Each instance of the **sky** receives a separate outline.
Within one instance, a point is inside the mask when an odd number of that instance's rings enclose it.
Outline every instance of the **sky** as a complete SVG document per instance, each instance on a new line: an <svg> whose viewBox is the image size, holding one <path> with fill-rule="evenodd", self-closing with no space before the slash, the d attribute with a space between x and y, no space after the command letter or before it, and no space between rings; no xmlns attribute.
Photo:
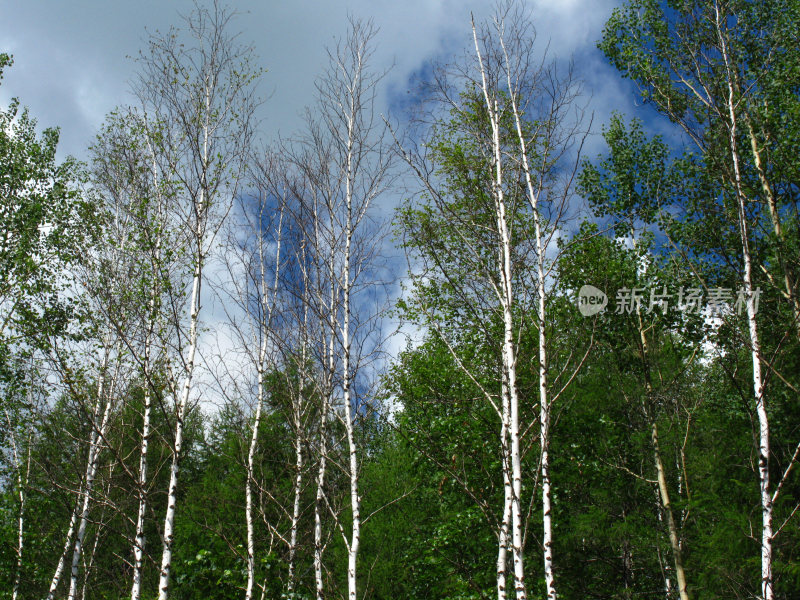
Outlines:
<svg viewBox="0 0 800 600"><path fill-rule="evenodd" d="M192 0L49 0L0 0L0 51L14 54L15 64L7 70L0 86L0 106L6 106L13 95L19 98L42 127L58 126L61 130L60 157L70 155L86 160L87 150L107 114L118 106L134 103L130 86L137 69L135 58L146 46L149 33L162 32L182 24L180 14L188 14L193 6ZM314 102L314 79L326 66L326 49L346 34L348 16L373 20L378 29L373 67L377 72L391 67L383 83L380 111L386 114L391 106L401 106L412 89L414 75L425 72L433 61L446 61L472 47L470 13L478 21L492 14L493 2L472 0L351 0L309 1L248 0L229 3L238 12L231 29L241 32L239 41L252 46L262 68L266 70L259 88L265 100L258 113L262 141L293 135L302 128L302 112ZM632 115L635 109L635 91L604 60L595 43L618 0L523 0L530 10L541 48L547 47L551 57L563 60L573 59L577 75L582 79L596 134L588 139L585 156L594 157L604 148L599 130L614 110ZM213 306L205 319L211 330L225 318L223 309ZM388 345L389 355L394 355L406 345L403 336L395 336ZM222 338L205 340L208 347L231 348L235 342Z"/></svg>
<svg viewBox="0 0 800 600"><path fill-rule="evenodd" d="M14 54L15 65L7 72L0 88L0 105L7 105L10 98L17 95L43 127L58 126L61 130L60 154L83 158L105 115L115 107L132 102L129 84L138 68L134 59L146 44L148 32L163 31L181 23L180 14L188 14L194 4L189 0L139 0L122 2L117 0L0 0L0 50ZM252 44L265 73L260 88L266 100L259 113L262 135L268 140L279 134L287 137L300 128L303 108L313 102L314 78L325 67L325 49L346 33L347 15L372 19L379 29L374 67L379 70L393 66L385 81L384 108L408 91L410 77L437 59L445 59L471 43L470 12L479 20L492 14L493 2L472 0L312 1L247 0L229 3L239 14L231 27L241 33L241 42ZM597 132L612 110L632 111L634 99L629 87L603 59L595 44L617 0L527 0L543 48L548 42L551 55L566 59L572 56L590 94Z"/></svg>

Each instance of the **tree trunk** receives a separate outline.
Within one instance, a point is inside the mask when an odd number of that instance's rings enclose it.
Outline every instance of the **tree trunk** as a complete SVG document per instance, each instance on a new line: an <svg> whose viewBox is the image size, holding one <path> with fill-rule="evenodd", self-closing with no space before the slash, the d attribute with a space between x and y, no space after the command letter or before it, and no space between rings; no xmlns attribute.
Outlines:
<svg viewBox="0 0 800 600"><path fill-rule="evenodd" d="M255 556L253 510L254 463L265 395L265 374L268 343L272 321L272 316L277 299L277 292L280 273L280 264L284 206L281 204L277 236L274 278L271 299L266 280L263 236L260 228L264 217L259 213L258 247L260 272L260 300L264 309L258 326L262 337L257 360L257 401L247 460L247 478L245 487L246 499L245 513L247 532L247 569L246 600L252 600L255 582Z"/></svg>
<svg viewBox="0 0 800 600"><path fill-rule="evenodd" d="M247 532L247 579L245 599L251 600L253 596L255 577L255 560L253 510L253 493L252 489L254 480L254 462L259 428L261 420L262 408L264 401L264 368L263 359L266 352L266 333L259 350L259 360L257 380L258 389L256 411L253 423L247 462L247 477L245 489L246 497L245 513Z"/></svg>
<svg viewBox="0 0 800 600"><path fill-rule="evenodd" d="M190 304L190 322L188 355L185 363L183 384L180 397L176 409L176 421L174 442L168 489L167 504L163 530L162 557L159 580L159 600L167 600L168 596L174 529L179 471L186 413L194 368L197 345L197 333L200 304L200 294L202 270L202 255L197 258L195 266L193 280ZM200 240L198 240L198 253L200 250Z"/></svg>
<svg viewBox="0 0 800 600"><path fill-rule="evenodd" d="M504 333L502 349L503 367L508 388L508 413L509 461L503 462L504 480L509 469L512 489L511 508L511 542L513 559L516 600L527 600L524 571L523 522L521 503L521 463L519 439L519 403L516 378L516 347L514 340L513 301L512 242L508 226L504 190L502 153L498 101L490 94L474 21L472 25L474 43L481 74L482 90L492 131L492 165L493 169L492 194L495 203L496 221L499 238L498 263L501 286L500 302L503 314ZM498 572L498 590L500 584Z"/></svg>
<svg viewBox="0 0 800 600"><path fill-rule="evenodd" d="M77 525L77 531L72 554L70 584L68 594L69 600L75 600L77 593L78 573L88 518L91 495L99 461L100 448L104 441L106 427L109 419L113 393L109 391L101 417L100 411L105 393L105 388L110 351L106 342L104 349L102 362L98 374L97 396L91 424L92 430L90 436L85 477L79 496L80 509L75 513L71 528ZM65 556L61 555L62 559L58 566L63 568ZM51 582L51 594L56 589ZM58 581L54 578L54 585L58 586Z"/></svg>
<svg viewBox="0 0 800 600"><path fill-rule="evenodd" d="M653 450L653 457L657 475L658 495L661 507L666 519L668 535L679 593L681 600L689 600L687 582L677 528L672 508L660 449L656 416L649 415L651 422L651 442ZM641 349L641 359L643 368L645 388L648 401L652 400L654 394L652 384L649 354L649 347L639 306L637 304L636 311ZM668 578L665 582L665 588L670 589L670 583ZM646 418L648 410L644 409Z"/></svg>
<svg viewBox="0 0 800 600"><path fill-rule="evenodd" d="M772 565L772 527L773 505L770 489L769 458L770 453L769 420L765 405L764 384L761 368L761 346L756 314L752 262L750 250L749 231L740 168L739 152L737 146L737 132L736 101L733 76L725 38L722 32L721 18L719 4L715 1L716 25L719 37L721 52L727 72L726 76L728 91L727 106L729 121L729 141L733 170L743 261L743 283L747 301L746 307L753 373L753 390L759 426L759 477L762 519L761 548L761 600L774 600Z"/></svg>
<svg viewBox="0 0 800 600"><path fill-rule="evenodd" d="M554 600L556 596L553 567L552 546L553 542L552 527L552 514L549 450L550 407L543 403L540 412L540 423L542 494L544 566L545 580L548 600Z"/></svg>
<svg viewBox="0 0 800 600"><path fill-rule="evenodd" d="M350 273L351 246L353 230L352 211L351 167L351 152L348 148L346 192L347 218L345 249L343 272L343 309L342 342L343 349L342 362L343 413L348 447L349 462L350 494L352 521L351 538L348 547L348 567L347 571L348 587L348 600L357 600L357 562L361 533L360 510L360 499L358 491L358 469L354 431L354 422L358 411L351 406L351 359L350 336L351 290ZM348 134L348 143L352 145L352 130Z"/></svg>
<svg viewBox="0 0 800 600"><path fill-rule="evenodd" d="M512 483L510 475L510 454L508 442L508 414L509 398L505 373L503 373L502 408L500 439L503 466L502 470L504 499L502 517L498 533L498 555L496 569L496 584L498 600L507 600L507 574L508 550L510 543L510 529L512 525L512 514L513 494Z"/></svg>
<svg viewBox="0 0 800 600"><path fill-rule="evenodd" d="M314 508L314 567L316 600L323 600L324 590L323 570L322 515L327 463L327 426L328 414L332 406L333 384L335 365L335 357L334 348L336 337L336 319L337 293L333 252L331 251L326 263L327 275L329 282L327 314L328 339L323 341L323 362L324 376L322 394L322 405L320 415L319 438L319 457ZM314 209L315 248L319 248L321 244L319 227L320 223L320 217L316 203Z"/></svg>
<svg viewBox="0 0 800 600"><path fill-rule="evenodd" d="M516 91L518 82L512 81L510 60L501 31L500 42L504 54L506 78L520 153L520 157L526 184L526 194L533 215L536 252L537 287L538 353L539 396L540 404L540 430L543 521L543 556L546 591L548 600L555 600L557 596L556 592L553 567L552 542L551 486L549 466L550 423L551 409L547 386L547 338L545 326L546 316L546 290L544 252L538 201L538 195L532 180L527 144L523 130Z"/></svg>
<svg viewBox="0 0 800 600"><path fill-rule="evenodd" d="M75 509L74 507L71 518L66 537L66 541L61 554L53 577L50 584L48 593L47 600L53 600L62 576L67 553L72 544L72 540L80 508L80 501L82 494L82 486L79 487Z"/></svg>
<svg viewBox="0 0 800 600"><path fill-rule="evenodd" d="M302 473L304 461L302 444L303 440L302 431L302 421L305 386L305 369L307 345L306 337L308 304L304 304L304 319L301 333L303 337L300 362L298 390L293 412L295 433L295 466L294 497L291 521L288 576L288 592L293 592L296 586L295 564L299 523L302 486Z"/></svg>
<svg viewBox="0 0 800 600"><path fill-rule="evenodd" d="M21 460L15 431L8 411L4 410L8 426L8 434L11 444L13 465L16 472L18 502L17 521L17 546L15 550L16 556L14 580L13 579L11 600L17 600L22 573L23 559L25 511L26 497L25 490L28 485L30 473L32 432L29 436L26 450L27 454L25 472L23 477ZM33 406L31 388L28 387L29 405Z"/></svg>
<svg viewBox="0 0 800 600"><path fill-rule="evenodd" d="M137 487L139 504L137 514L134 548L134 559L131 596L131 600L139 600L141 595L141 584L144 553L146 541L144 529L144 522L147 505L147 495L146 491L147 479L147 461L150 432L150 417L152 397L148 376L146 375L146 386L144 396L143 418ZM149 358L149 343L144 353L146 365Z"/></svg>
<svg viewBox="0 0 800 600"><path fill-rule="evenodd" d="M327 439L326 423L329 406L327 397L323 400L322 413L320 419L319 442L319 460L316 485L317 485L314 506L314 567L316 600L323 600L324 587L322 558L323 554L322 531L322 509L327 461Z"/></svg>
<svg viewBox="0 0 800 600"><path fill-rule="evenodd" d="M99 430L95 430L90 445L88 460L89 464L86 475L86 481L84 486L82 507L73 552L68 600L75 600L78 592L78 575L84 540L88 521L91 496L98 466L101 448L105 441L105 434L111 410L113 393L110 389ZM102 382L98 386L98 393L101 397L104 392ZM105 375L100 375L102 380Z"/></svg>
<svg viewBox="0 0 800 600"><path fill-rule="evenodd" d="M651 429L651 440L653 448L654 460L657 473L657 480L661 504L666 518L669 538L674 564L679 593L681 600L690 600L684 568L678 534L670 500L658 439L657 424L654 419Z"/></svg>
<svg viewBox="0 0 800 600"><path fill-rule="evenodd" d="M133 549L134 559L131 594L131 600L139 600L141 596L141 584L144 553L146 542L144 523L147 507L147 462L150 436L153 387L151 372L151 357L154 331L159 318L156 312L158 301L162 263L162 251L164 218L162 212L157 224L158 230L154 246L154 253L151 257L152 281L150 292L147 332L145 336L142 369L144 381L144 400L137 488L139 506L138 507L134 545ZM159 213L164 209L163 198L159 188L158 166L151 142L147 137L147 145L152 161L152 185L157 191Z"/></svg>

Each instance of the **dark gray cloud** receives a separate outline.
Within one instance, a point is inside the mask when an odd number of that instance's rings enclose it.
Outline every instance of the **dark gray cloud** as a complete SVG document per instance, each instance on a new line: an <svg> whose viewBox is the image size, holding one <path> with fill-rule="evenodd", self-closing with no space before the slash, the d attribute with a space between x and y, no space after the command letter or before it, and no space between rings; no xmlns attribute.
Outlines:
<svg viewBox="0 0 800 600"><path fill-rule="evenodd" d="M6 105L11 95L18 96L38 119L41 126L59 126L62 131L61 152L83 157L104 116L114 107L131 101L129 82L137 69L133 58L146 43L147 31L165 30L181 23L179 15L192 9L190 0L138 0L134 2L87 0L56 2L43 0L5 1L0 22L0 50L15 54L15 66L7 73L0 91L0 102ZM326 64L325 47L345 32L347 15L373 19L380 30L376 55L376 69L395 65L387 79L385 88L395 94L404 92L411 73L420 70L427 61L470 43L469 15L472 11L478 19L491 13L491 3L474 0L308 1L249 0L231 3L241 13L234 23L244 42L252 43L263 67L267 69L261 88L268 98L260 114L266 135L289 134L299 126L302 109L313 102L314 78ZM578 67L591 73L592 106L601 122L611 107L626 109L619 97L625 89L593 49L603 24L616 2L612 0L538 0L529 2L541 41L550 41L550 52L565 58L573 53L586 63ZM604 85L602 73L608 73L609 85Z"/></svg>

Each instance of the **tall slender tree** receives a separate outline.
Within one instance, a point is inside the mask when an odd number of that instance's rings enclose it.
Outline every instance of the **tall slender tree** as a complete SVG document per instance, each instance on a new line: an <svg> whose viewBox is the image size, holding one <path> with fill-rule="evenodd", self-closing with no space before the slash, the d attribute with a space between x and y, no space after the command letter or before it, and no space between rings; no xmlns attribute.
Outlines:
<svg viewBox="0 0 800 600"><path fill-rule="evenodd" d="M169 373L169 388L174 401L174 426L169 486L162 535L163 544L159 583L159 598L163 600L168 596L173 549L176 506L185 418L190 406L197 355L204 269L237 191L246 164L253 128L252 116L257 105L253 84L257 75L250 48L239 45L230 30L233 13L215 2L209 9L198 5L186 19L186 32L171 30L166 34L151 36L148 52L140 56L140 77L136 92L146 113L160 128L159 152L167 170L163 176L176 183L169 214L179 231L179 239L187 250L191 271L188 298L180 291L170 298L172 316L170 326L174 332L179 360Z"/></svg>
<svg viewBox="0 0 800 600"><path fill-rule="evenodd" d="M385 191L390 181L391 154L385 141L386 128L376 111L378 87L383 75L370 67L377 30L373 24L351 18L348 33L329 52L329 66L317 83L318 107L324 139L331 147L326 170L334 180L333 195L326 197L326 219L335 242L329 245L331 271L329 275L341 295L336 305L341 314L330 322L335 323L341 392L337 414L345 429L350 499L350 534L343 537L348 557L347 569L348 599L357 600L357 565L362 525L356 424L366 405L359 397L357 383L364 391L365 364L369 359L369 345L375 343L376 317L372 308L365 312L359 302L359 292L368 282L374 285L375 261L381 239L371 221L372 207Z"/></svg>
<svg viewBox="0 0 800 600"><path fill-rule="evenodd" d="M524 543L527 520L523 507L522 432L529 428L521 419L519 381L521 332L531 325L538 329L537 377L539 382L540 467L542 487L545 577L549 598L555 598L552 551L552 524L549 455L552 401L560 392L552 394L548 384L547 277L552 274L547 251L566 208L578 162L569 154L579 151L579 121L571 115L578 89L569 72L560 77L556 66L537 56L534 29L521 9L511 3L501 6L492 21L473 28L474 60L452 69L455 83L441 77L436 80L439 101L451 111L452 121L437 123L430 141L432 164L406 153L406 158L423 183L423 192L431 201L426 209L404 213L411 247L430 259L431 272L426 271L422 278L443 277L444 287L418 284L430 300L445 290L478 319L502 322L502 339L495 348L500 358L499 397L484 389L487 401L495 408L501 421L500 439L504 500L498 527L497 597L505 598L507 550L511 550L516 598L526 598ZM451 317L447 311L437 315L438 308L429 305L426 323L439 332L454 325L440 322ZM463 262L482 275L474 287L487 286L481 293L459 275L454 263ZM437 232L424 222L431 218L450 221ZM466 202L471 198L486 213L476 214ZM447 177L443 186L431 175L438 171ZM459 360L475 382L478 373ZM531 324L525 324L525 314L537 315Z"/></svg>
<svg viewBox="0 0 800 600"><path fill-rule="evenodd" d="M790 180L794 171L783 151L797 146L796 96L797 75L789 63L797 64L797 49L792 37L799 8L792 2L725 2L714 0L675 4L648 0L636 0L615 11L608 23L600 46L618 70L638 84L643 97L681 127L699 151L711 179L722 182L722 189L705 209L710 216L722 210L729 213L737 225L739 276L745 299L748 345L751 357L752 402L758 421L758 475L761 503L761 569L760 598L770 600L775 597L773 576L774 506L786 475L798 457L796 452L790 456L777 485L771 481L770 413L767 408L767 370L771 370L776 358L767 355L757 311L758 272L783 295L792 315L788 328L796 332L800 317L797 300L796 261L786 253L791 244L784 231L784 220L796 210L797 198ZM757 234L763 205L773 229L771 237ZM758 260L764 249L772 249L774 260ZM724 241L718 248L725 254L733 251Z"/></svg>

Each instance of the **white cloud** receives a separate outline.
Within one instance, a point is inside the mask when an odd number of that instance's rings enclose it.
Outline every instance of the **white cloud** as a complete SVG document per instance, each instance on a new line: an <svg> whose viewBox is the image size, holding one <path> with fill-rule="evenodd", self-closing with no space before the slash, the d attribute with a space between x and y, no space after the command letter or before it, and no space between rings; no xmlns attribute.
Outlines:
<svg viewBox="0 0 800 600"><path fill-rule="evenodd" d="M16 61L0 88L0 102L6 103L11 95L18 95L39 119L42 126L61 126L63 151L81 156L107 112L130 99L128 82L135 71L134 58L145 45L147 33L180 24L178 13L188 13L193 5L186 0L166 3L153 0L124 3L82 0L67 3L33 0L4 7L0 30L0 39L5 40L2 50L14 52ZM345 2L259 2L251 0L234 4L240 13L232 28L242 30L241 42L252 43L266 71L262 88L265 95L271 95L260 115L270 136L280 129L285 136L298 128L301 110L313 102L314 80L327 61L324 48L346 32L347 12L357 17L373 18L380 30L376 52L376 69L395 65L386 84L402 88L410 75L429 59L451 48L468 45L470 11L479 19L489 14L492 4L475 0L410 0L406 2L368 2L364 0ZM552 50L562 56L592 47L614 3L610 1L558 0L546 2L538 0L530 4L540 37L548 37Z"/></svg>

